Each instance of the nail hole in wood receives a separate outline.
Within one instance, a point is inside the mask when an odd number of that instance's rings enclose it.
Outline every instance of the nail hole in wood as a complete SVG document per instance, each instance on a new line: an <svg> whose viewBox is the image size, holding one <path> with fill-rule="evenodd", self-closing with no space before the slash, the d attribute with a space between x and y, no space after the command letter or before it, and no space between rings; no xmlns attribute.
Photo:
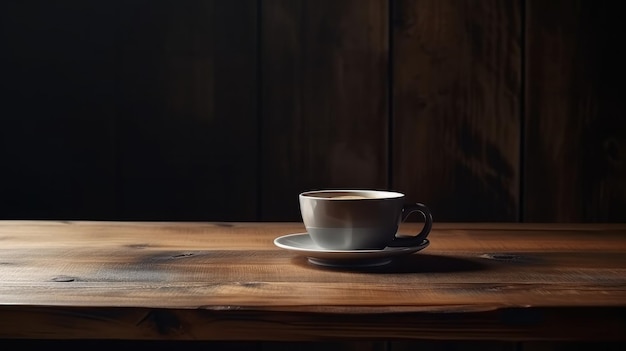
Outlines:
<svg viewBox="0 0 626 351"><path fill-rule="evenodd" d="M500 253L496 253L492 254L485 254L481 255L482 258L493 259L493 260L504 261L516 261L521 260L521 256L512 254Z"/></svg>
<svg viewBox="0 0 626 351"><path fill-rule="evenodd" d="M180 253L182 254L173 255L172 258L180 258L189 257L195 255L192 253Z"/></svg>
<svg viewBox="0 0 626 351"><path fill-rule="evenodd" d="M74 277L66 276L58 276L52 278L52 281L57 282L72 282L76 280Z"/></svg>

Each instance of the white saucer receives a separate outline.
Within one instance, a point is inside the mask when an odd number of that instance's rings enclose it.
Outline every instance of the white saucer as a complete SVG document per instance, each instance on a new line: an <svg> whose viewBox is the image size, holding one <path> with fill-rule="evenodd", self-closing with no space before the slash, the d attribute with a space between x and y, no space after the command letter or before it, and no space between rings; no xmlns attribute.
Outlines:
<svg viewBox="0 0 626 351"><path fill-rule="evenodd" d="M308 233L297 233L282 236L275 239L274 244L281 248L286 249L306 257L310 263L317 265L335 267L368 267L385 265L391 262L394 257L402 255L407 255L421 250L425 248L429 245L429 241L425 239L420 246L406 247L387 247L383 249L373 250L330 250L321 248L314 244Z"/></svg>

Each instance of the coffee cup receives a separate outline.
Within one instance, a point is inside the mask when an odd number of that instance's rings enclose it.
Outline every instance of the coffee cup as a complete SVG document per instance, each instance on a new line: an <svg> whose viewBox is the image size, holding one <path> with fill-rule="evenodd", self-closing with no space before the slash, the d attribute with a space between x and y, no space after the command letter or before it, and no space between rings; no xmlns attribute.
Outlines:
<svg viewBox="0 0 626 351"><path fill-rule="evenodd" d="M421 245L429 234L432 226L432 215L428 207L421 203L406 203L405 195L400 192L376 190L318 190L299 193L299 204L304 225L314 244L324 249L333 250L375 250L387 247L411 247ZM397 236L400 223L406 220L409 215L416 212L420 213L424 218L424 224L420 232L414 236Z"/></svg>

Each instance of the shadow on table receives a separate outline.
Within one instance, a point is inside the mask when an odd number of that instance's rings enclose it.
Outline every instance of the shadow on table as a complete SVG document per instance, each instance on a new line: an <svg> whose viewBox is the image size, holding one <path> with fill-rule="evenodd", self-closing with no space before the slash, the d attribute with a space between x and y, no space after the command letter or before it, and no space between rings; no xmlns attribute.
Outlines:
<svg viewBox="0 0 626 351"><path fill-rule="evenodd" d="M490 266L476 259L449 256L426 254L415 254L396 258L391 264L375 268L372 272L391 273L451 273L458 272L479 271L488 269Z"/></svg>
<svg viewBox="0 0 626 351"><path fill-rule="evenodd" d="M395 258L392 262L385 265L369 267L347 266L332 267L320 266L309 263L305 257L298 257L294 258L294 264L311 268L332 271L346 271L376 273L448 273L478 271L490 269L494 266L482 261L478 258L466 258L450 256L423 254L415 254Z"/></svg>

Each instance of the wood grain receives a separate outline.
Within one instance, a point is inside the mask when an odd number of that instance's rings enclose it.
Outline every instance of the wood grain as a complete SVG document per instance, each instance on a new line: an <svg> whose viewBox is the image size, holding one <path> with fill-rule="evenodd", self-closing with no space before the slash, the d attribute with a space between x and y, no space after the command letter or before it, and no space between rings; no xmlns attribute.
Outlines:
<svg viewBox="0 0 626 351"><path fill-rule="evenodd" d="M298 195L302 191L323 188L383 188L387 186L387 83L388 7L385 1L369 0L314 1L310 0L270 0L263 2L262 13L262 124L261 128L262 158L261 219L266 220L299 220Z"/></svg>
<svg viewBox="0 0 626 351"><path fill-rule="evenodd" d="M257 52L256 29L256 0L224 1L124 1L120 8L118 110L116 157L118 164L118 219L171 220L252 220L256 218L257 186L258 135L256 81Z"/></svg>
<svg viewBox="0 0 626 351"><path fill-rule="evenodd" d="M394 2L393 27L393 84L392 187L406 192L409 198L430 205L436 221L514 221L518 219L520 172L520 158L521 28L521 1L479 1L402 0Z"/></svg>
<svg viewBox="0 0 626 351"><path fill-rule="evenodd" d="M621 99L626 78L625 58L612 39L624 31L623 4L588 1L513 1L355 0L325 1L245 0L236 2L215 0L167 1L10 1L0 1L0 106L0 199L0 218L33 219L268 220L299 220L297 194L305 189L345 187L393 188L431 206L436 221L565 221L624 222L626 210L625 129Z"/></svg>
<svg viewBox="0 0 626 351"><path fill-rule="evenodd" d="M623 83L626 78L625 54L615 50L613 36L626 31L621 15L626 7L621 3L582 1L526 1L527 24L526 29L527 47L525 137L524 219L528 221L586 221L595 222L614 221L621 222L626 219L626 121L623 106Z"/></svg>
<svg viewBox="0 0 626 351"><path fill-rule="evenodd" d="M452 340L568 340L625 341L626 283L626 226L618 224L610 225L436 224L430 237L432 246L419 253L402 257L390 265L368 269L328 269L310 265L304 258L274 246L272 240L279 235L302 231L301 223L221 223L0 221L0 338L14 338L166 340L265 340L270 341L443 339ZM401 232L413 232L419 224L404 224Z"/></svg>

